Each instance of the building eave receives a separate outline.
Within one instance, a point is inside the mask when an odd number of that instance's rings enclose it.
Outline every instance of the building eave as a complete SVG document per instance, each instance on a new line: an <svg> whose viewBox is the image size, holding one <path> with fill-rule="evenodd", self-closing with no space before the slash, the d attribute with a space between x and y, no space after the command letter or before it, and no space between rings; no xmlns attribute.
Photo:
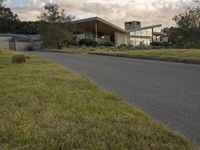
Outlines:
<svg viewBox="0 0 200 150"><path fill-rule="evenodd" d="M99 21L107 25L111 26L111 27L116 29L122 32L127 34L128 32L125 30L107 21L101 18L97 17L91 17L93 18L88 18L74 21L75 24L83 23L88 22L95 21Z"/></svg>

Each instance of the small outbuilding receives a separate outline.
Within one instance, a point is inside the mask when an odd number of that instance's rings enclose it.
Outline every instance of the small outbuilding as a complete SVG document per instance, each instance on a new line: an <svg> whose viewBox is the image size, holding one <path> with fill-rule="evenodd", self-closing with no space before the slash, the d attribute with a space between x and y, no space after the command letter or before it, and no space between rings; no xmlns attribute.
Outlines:
<svg viewBox="0 0 200 150"><path fill-rule="evenodd" d="M39 35L30 35L18 34L4 33L0 33L0 47L1 49L14 50L18 51L29 50L40 49L42 45L43 42L41 40L41 36Z"/></svg>

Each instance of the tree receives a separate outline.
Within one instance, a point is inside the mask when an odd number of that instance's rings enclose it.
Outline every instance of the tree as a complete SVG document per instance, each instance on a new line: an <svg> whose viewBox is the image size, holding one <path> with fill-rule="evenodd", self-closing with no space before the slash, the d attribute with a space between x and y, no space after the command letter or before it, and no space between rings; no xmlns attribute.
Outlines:
<svg viewBox="0 0 200 150"><path fill-rule="evenodd" d="M170 33L171 35L172 33L176 34L176 38L173 39L176 44L183 47L189 47L200 48L200 1L198 0L193 0L194 4L194 6L193 7L189 7L184 11L175 16L173 19L176 23L177 24L177 28L171 28Z"/></svg>
<svg viewBox="0 0 200 150"><path fill-rule="evenodd" d="M74 18L73 16L67 15L66 14L64 9L60 11L59 8L60 7L56 4L48 3L44 6L45 12L40 15L39 18L41 22L40 28L40 32L42 35L44 42L49 46L55 47L58 48L66 43L71 41L73 38L73 26L72 21Z"/></svg>
<svg viewBox="0 0 200 150"><path fill-rule="evenodd" d="M13 14L13 13L10 8L8 8L3 5L4 1L5 0L0 0L0 32L6 33L9 32L13 32L15 28L15 26L19 21L17 14Z"/></svg>
<svg viewBox="0 0 200 150"><path fill-rule="evenodd" d="M4 6L3 5L4 0L0 0L0 7Z"/></svg>

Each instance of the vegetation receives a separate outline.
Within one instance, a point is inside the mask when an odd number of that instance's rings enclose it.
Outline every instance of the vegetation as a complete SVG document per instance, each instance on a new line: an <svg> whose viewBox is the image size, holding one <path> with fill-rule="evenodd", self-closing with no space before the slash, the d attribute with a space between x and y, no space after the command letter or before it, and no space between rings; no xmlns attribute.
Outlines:
<svg viewBox="0 0 200 150"><path fill-rule="evenodd" d="M15 28L14 24L17 24L19 21L18 16L15 14L13 14L10 8L6 8L3 4L4 0L0 0L0 31L4 33L5 32L13 31Z"/></svg>
<svg viewBox="0 0 200 150"><path fill-rule="evenodd" d="M191 145L183 138L175 133L170 131L154 121L150 119L143 113L134 107L128 104L116 95L103 91L95 85L87 80L71 72L48 61L35 56L30 56L26 63L22 64L11 64L11 57L17 53L3 51L0 54L0 116L0 149L116 149L155 150L160 149L175 150L179 149L184 150L188 150L192 149Z"/></svg>
<svg viewBox="0 0 200 150"><path fill-rule="evenodd" d="M152 46L164 48L171 47L173 47L173 45L167 42L152 42L151 45Z"/></svg>
<svg viewBox="0 0 200 150"><path fill-rule="evenodd" d="M26 58L24 54L16 54L18 55L14 55L12 58L12 63L25 63L26 62Z"/></svg>
<svg viewBox="0 0 200 150"><path fill-rule="evenodd" d="M146 58L166 60L186 62L196 62L200 63L200 49L164 49L160 50L131 50L123 51L117 50L97 51L91 52L89 53L98 54L115 56L127 57L142 58Z"/></svg>
<svg viewBox="0 0 200 150"><path fill-rule="evenodd" d="M98 44L98 46L103 46L110 47L115 46L115 44L111 42L106 42Z"/></svg>
<svg viewBox="0 0 200 150"><path fill-rule="evenodd" d="M198 0L193 0L194 2L194 7L188 7L185 11L180 13L173 18L177 25L177 27L172 27L163 29L163 33L164 31L169 37L169 42L176 45L177 47L182 48L200 48L200 1Z"/></svg>
<svg viewBox="0 0 200 150"><path fill-rule="evenodd" d="M97 42L93 40L89 39L81 39L79 42L79 46L97 46Z"/></svg>
<svg viewBox="0 0 200 150"><path fill-rule="evenodd" d="M73 17L69 15L67 16L64 9L61 11L59 11L59 6L56 4L47 3L44 8L45 10L45 12L41 14L39 18L40 18L41 22L40 27L40 32L46 45L60 49L65 43L70 42L73 38L73 26L72 21Z"/></svg>
<svg viewBox="0 0 200 150"><path fill-rule="evenodd" d="M10 8L4 6L4 1L6 0L0 0L0 33L9 33L26 34L38 34L39 32L39 22L24 21L20 21L17 14L13 14L13 13Z"/></svg>

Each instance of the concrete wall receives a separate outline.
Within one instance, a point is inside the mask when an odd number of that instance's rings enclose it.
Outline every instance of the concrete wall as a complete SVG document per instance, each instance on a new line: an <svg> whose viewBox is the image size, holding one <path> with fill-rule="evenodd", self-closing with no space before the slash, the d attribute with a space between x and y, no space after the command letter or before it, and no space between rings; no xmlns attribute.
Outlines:
<svg viewBox="0 0 200 150"><path fill-rule="evenodd" d="M0 49L4 49L9 50L9 41L13 38L9 37L0 37Z"/></svg>
<svg viewBox="0 0 200 150"><path fill-rule="evenodd" d="M17 51L21 51L28 50L28 47L32 46L34 49L40 49L42 44L42 41L37 41L33 42L16 42L16 49Z"/></svg>
<svg viewBox="0 0 200 150"><path fill-rule="evenodd" d="M2 49L6 50L9 50L9 42L5 41L0 41L0 49L4 50Z"/></svg>
<svg viewBox="0 0 200 150"><path fill-rule="evenodd" d="M119 46L123 44L124 44L128 45L129 43L129 35L127 34L119 33L115 32L115 46Z"/></svg>

